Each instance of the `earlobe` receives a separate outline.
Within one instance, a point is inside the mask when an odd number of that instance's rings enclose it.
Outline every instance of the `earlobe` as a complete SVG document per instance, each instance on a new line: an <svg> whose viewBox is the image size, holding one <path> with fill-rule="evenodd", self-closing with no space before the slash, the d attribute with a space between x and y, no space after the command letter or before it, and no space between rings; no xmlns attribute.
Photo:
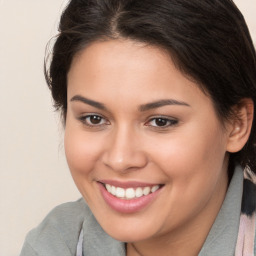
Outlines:
<svg viewBox="0 0 256 256"><path fill-rule="evenodd" d="M254 105L253 100L249 98L246 98L241 100L239 104L235 106L233 110L234 114L233 118L230 122L228 132L229 134L227 146L227 151L231 153L234 153L239 151L243 148L247 141L250 135L252 125L253 121L254 111Z"/></svg>

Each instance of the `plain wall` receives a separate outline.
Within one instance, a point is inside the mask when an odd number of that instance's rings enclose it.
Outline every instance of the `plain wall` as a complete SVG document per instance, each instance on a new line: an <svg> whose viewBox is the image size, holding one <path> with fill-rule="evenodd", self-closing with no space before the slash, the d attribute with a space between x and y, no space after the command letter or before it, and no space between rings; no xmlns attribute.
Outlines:
<svg viewBox="0 0 256 256"><path fill-rule="evenodd" d="M27 232L38 224L53 207L61 203L79 198L80 196L73 182L65 161L65 156L63 148L63 131L58 114L54 113L49 91L44 80L43 71L43 62L46 42L55 34L60 14L67 0L0 0L0 134L0 255L11 256L18 255ZM248 23L254 42L256 42L256 0L236 0Z"/></svg>

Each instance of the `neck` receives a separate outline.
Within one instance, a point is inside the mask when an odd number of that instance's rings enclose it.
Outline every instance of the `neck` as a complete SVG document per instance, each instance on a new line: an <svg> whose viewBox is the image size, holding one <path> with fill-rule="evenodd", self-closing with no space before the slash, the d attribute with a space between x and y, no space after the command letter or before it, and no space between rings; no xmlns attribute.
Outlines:
<svg viewBox="0 0 256 256"><path fill-rule="evenodd" d="M174 230L172 234L168 233L168 236L164 235L160 237L146 241L142 241L133 243L127 243L127 256L152 256L156 255L167 256L171 255L180 256L188 255L191 256L197 256L205 240L205 238L202 234L201 227L197 226L199 227L191 233L188 227L184 228L183 236L179 230L179 235ZM200 231L200 237L198 234Z"/></svg>

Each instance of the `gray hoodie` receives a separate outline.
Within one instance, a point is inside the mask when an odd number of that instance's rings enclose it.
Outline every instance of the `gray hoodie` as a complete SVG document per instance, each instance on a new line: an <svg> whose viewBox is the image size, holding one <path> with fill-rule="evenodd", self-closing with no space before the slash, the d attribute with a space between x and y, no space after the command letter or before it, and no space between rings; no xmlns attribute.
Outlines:
<svg viewBox="0 0 256 256"><path fill-rule="evenodd" d="M38 227L29 232L27 236L20 256L73 256L78 255L77 251L79 236L83 230L83 242L82 247L84 256L126 256L125 244L112 238L102 230L86 203L82 198L77 201L63 204L53 209ZM240 215L243 185L243 173L241 168L237 167L234 174L228 189L226 197L218 215L198 256L234 256L239 226ZM256 247L255 254L256 256Z"/></svg>

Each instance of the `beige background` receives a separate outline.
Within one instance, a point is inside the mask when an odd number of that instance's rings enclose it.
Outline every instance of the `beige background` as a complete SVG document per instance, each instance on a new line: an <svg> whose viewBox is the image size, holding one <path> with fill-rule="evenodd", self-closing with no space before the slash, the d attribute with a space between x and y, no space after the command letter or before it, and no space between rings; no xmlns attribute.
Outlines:
<svg viewBox="0 0 256 256"><path fill-rule="evenodd" d="M9 256L14 256L19 254L25 235L28 231L39 223L42 219L54 206L64 202L77 199L79 194L72 180L65 162L62 138L63 132L58 116L53 110L49 92L46 86L43 75L43 62L45 46L50 37L56 33L59 16L67 0L0 0L0 134L0 255ZM250 28L254 42L256 42L256 0L235 0L244 14Z"/></svg>

